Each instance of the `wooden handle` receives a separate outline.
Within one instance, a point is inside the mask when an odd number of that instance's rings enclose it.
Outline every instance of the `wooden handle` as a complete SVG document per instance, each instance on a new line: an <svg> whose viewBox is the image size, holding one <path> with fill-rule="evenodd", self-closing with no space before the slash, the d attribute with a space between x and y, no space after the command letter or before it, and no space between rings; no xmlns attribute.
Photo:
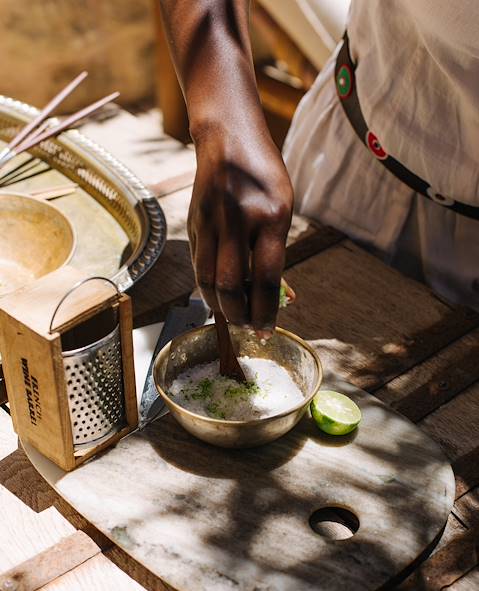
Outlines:
<svg viewBox="0 0 479 591"><path fill-rule="evenodd" d="M220 360L220 371L221 375L237 380L239 382L246 382L246 378L242 369L236 357L229 332L227 321L221 312L215 312L215 321L218 343L218 348Z"/></svg>

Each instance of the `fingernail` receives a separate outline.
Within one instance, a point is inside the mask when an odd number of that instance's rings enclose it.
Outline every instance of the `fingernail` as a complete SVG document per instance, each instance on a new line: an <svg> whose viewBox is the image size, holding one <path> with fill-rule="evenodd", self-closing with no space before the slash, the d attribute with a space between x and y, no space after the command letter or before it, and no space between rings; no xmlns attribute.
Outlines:
<svg viewBox="0 0 479 591"><path fill-rule="evenodd" d="M256 330L255 332L258 339L264 344L273 337L274 332L270 329L265 329L261 330Z"/></svg>

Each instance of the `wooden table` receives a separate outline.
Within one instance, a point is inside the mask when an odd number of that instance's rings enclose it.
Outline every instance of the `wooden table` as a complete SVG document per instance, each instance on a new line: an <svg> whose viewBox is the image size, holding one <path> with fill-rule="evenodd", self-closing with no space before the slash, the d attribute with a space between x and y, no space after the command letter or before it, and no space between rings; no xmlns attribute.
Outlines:
<svg viewBox="0 0 479 591"><path fill-rule="evenodd" d="M354 384L371 392L413 421L438 442L451 462L456 476L456 502L443 535L433 554L415 570L399 588L404 590L439 589L447 586L454 591L465 591L479 588L479 520L477 510L479 501L479 314L442 301L426 288L405 278L356 246L336 231L295 219L288 249L286 278L299 291L298 303L281 313L279 323L309 340L320 354L327 368ZM147 324L162 318L170 305L186 300L194 284L184 226L194 170L191 156L178 149L178 156L170 159L167 173L154 178L155 166L136 153L122 159L154 186L169 222L168 244L160 261L147 277L132 290L137 325ZM65 505L36 475L21 451L17 450L1 461L0 482L35 507L59 506L76 526L92 534L89 524ZM95 540L109 557L140 583L150 589L164 588L159 581L120 550L93 532ZM92 126L90 134L101 140L102 132L113 148L116 141L111 132L114 121L103 128Z"/></svg>

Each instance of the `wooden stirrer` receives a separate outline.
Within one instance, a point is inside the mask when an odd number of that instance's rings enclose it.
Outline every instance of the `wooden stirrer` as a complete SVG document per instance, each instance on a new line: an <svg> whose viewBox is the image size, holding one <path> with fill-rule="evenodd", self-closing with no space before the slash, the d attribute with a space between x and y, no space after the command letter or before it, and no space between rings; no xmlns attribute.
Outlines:
<svg viewBox="0 0 479 591"><path fill-rule="evenodd" d="M230 335L227 322L223 314L219 311L214 313L215 319L215 323L217 335L219 356L220 358L220 374L235 380L241 383L247 381L244 373L236 357Z"/></svg>

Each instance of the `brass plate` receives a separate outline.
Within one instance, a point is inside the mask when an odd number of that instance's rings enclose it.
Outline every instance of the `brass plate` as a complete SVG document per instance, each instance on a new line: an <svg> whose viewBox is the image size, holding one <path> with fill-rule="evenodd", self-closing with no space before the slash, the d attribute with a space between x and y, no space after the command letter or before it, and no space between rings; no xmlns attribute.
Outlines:
<svg viewBox="0 0 479 591"><path fill-rule="evenodd" d="M65 214L73 226L77 239L76 249L70 263L89 274L105 276L115 281L121 291L125 291L143 276L153 265L160 255L166 241L166 221L162 210L154 196L137 177L108 152L76 130L70 130L53 139L47 140L27 153L19 155L0 171L0 189L24 193L74 181L79 187L73 194L56 199L52 203ZM27 104L0 95L0 147L16 135L21 127L39 112Z"/></svg>

